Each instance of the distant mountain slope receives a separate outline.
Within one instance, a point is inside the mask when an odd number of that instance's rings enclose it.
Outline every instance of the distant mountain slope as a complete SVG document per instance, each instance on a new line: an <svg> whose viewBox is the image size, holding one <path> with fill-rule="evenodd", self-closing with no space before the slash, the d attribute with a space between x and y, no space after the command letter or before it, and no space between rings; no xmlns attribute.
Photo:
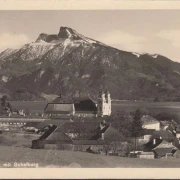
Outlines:
<svg viewBox="0 0 180 180"><path fill-rule="evenodd" d="M133 52L127 52L113 48L95 40L86 37L78 33L73 29L65 27L61 27L59 33L56 35L40 34L36 41L32 43L24 45L22 48L14 50L8 49L1 53L0 54L0 92L6 92L11 95L12 99L16 96L16 91L23 89L35 94L41 95L41 93L48 94L60 94L75 96L88 94L95 96L101 87L108 88L111 93L112 98L118 99L166 100L180 100L180 64L172 61L165 57L157 54L141 54Z"/></svg>

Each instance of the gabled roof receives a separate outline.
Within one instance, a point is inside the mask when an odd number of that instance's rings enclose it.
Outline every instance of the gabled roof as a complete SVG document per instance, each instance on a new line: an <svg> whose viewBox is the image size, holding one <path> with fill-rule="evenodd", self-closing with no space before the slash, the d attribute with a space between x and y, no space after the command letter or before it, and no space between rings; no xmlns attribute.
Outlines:
<svg viewBox="0 0 180 180"><path fill-rule="evenodd" d="M72 104L60 104L48 103L48 104L45 109L45 113L54 114L54 113L59 114L68 114L72 113L74 109L74 105Z"/></svg>
<svg viewBox="0 0 180 180"><path fill-rule="evenodd" d="M94 103L92 99L88 98L74 98L73 100L75 108L76 113L78 111L95 111L96 113L97 109L96 104Z"/></svg>
<svg viewBox="0 0 180 180"><path fill-rule="evenodd" d="M87 100L91 100L94 104L97 104L97 102L89 96L85 96L87 97L73 97L72 99L74 103L76 103Z"/></svg>
<svg viewBox="0 0 180 180"><path fill-rule="evenodd" d="M164 141L165 140L169 142L172 142L173 141L175 137L174 138L173 134L168 131L161 130L159 131L154 131L153 136L154 140L156 138L157 139L161 139L161 137Z"/></svg>
<svg viewBox="0 0 180 180"><path fill-rule="evenodd" d="M153 150L165 148L176 148L173 144L168 142L164 140L162 140L162 142L155 147L154 146Z"/></svg>
<svg viewBox="0 0 180 180"><path fill-rule="evenodd" d="M72 144L72 140L63 132L57 132L56 130L50 134L45 140L46 142L51 144L54 143L61 143L59 142L63 143L67 143L70 144L68 143Z"/></svg>
<svg viewBox="0 0 180 180"><path fill-rule="evenodd" d="M173 149L174 148L157 148L159 149L155 149L154 152L159 156L164 156L168 153L172 153Z"/></svg>
<svg viewBox="0 0 180 180"><path fill-rule="evenodd" d="M152 117L148 115L144 115L141 119L141 120L143 123L143 125L150 124L151 124L159 123L159 121Z"/></svg>
<svg viewBox="0 0 180 180"><path fill-rule="evenodd" d="M160 124L163 126L169 126L170 124L170 122L168 121L160 121Z"/></svg>
<svg viewBox="0 0 180 180"><path fill-rule="evenodd" d="M48 127L50 128L38 139L43 140L45 140L48 136L49 138L49 134L50 136L55 130L56 128L57 130L57 126L53 125Z"/></svg>

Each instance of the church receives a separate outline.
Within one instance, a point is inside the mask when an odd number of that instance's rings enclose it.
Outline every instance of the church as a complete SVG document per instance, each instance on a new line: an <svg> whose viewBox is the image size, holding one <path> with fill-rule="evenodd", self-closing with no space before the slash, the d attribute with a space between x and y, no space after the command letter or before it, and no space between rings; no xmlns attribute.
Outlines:
<svg viewBox="0 0 180 180"><path fill-rule="evenodd" d="M89 97L76 97L72 98L66 97L61 96L56 98L55 100L47 104L47 105L45 108L44 113L49 116L56 117L99 117L110 116L111 114L111 99L110 94L108 90L105 91L101 90L98 95L97 101L96 101Z"/></svg>

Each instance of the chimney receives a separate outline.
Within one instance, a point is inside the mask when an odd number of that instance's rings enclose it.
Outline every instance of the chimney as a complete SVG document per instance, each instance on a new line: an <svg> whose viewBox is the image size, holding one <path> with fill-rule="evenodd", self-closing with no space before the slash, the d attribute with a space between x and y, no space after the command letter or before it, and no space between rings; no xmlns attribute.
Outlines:
<svg viewBox="0 0 180 180"><path fill-rule="evenodd" d="M104 133L101 134L101 139L104 140Z"/></svg>
<svg viewBox="0 0 180 180"><path fill-rule="evenodd" d="M153 139L153 145L157 144L156 143L156 139Z"/></svg>

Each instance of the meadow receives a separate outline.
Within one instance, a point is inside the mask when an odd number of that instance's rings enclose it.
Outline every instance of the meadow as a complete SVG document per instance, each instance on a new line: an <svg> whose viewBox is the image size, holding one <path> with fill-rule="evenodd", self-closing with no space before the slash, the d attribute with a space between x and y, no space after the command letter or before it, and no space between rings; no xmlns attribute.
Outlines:
<svg viewBox="0 0 180 180"><path fill-rule="evenodd" d="M47 149L31 149L31 143L33 139L37 139L38 137L34 135L25 135L17 133L11 134L13 133L6 133L0 136L0 142L1 140L0 147L1 151L0 156L0 168L7 168L7 164L11 165L8 167L15 168L14 163L25 163L36 164L35 168L36 167L49 168L105 168L180 168L180 163L179 159L144 159L132 158L116 156L109 156L76 151L67 151Z"/></svg>

